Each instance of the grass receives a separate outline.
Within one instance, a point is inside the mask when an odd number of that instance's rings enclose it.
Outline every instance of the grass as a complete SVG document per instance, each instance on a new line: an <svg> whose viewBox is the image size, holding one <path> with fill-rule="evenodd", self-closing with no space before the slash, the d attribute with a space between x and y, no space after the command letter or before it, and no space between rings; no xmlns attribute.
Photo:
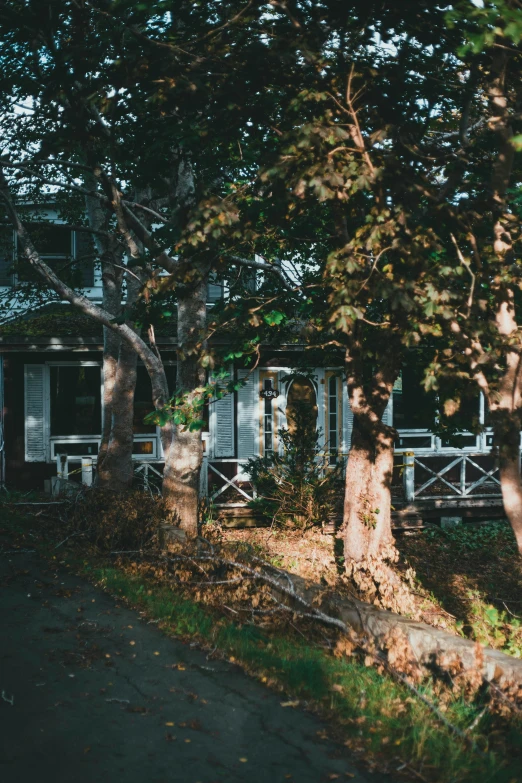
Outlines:
<svg viewBox="0 0 522 783"><path fill-rule="evenodd" d="M91 578L110 592L145 611L149 617L159 620L164 631L177 637L194 640L213 649L217 648L264 682L281 689L292 698L311 702L334 723L337 735L342 734L347 745L384 765L394 757L422 772L423 777L439 781L519 781L522 749L522 736L517 733L511 740L516 756L506 763L504 742L482 759L436 721L430 710L396 682L355 658L336 658L330 653L301 639L284 634L266 634L256 626L238 624L209 612L199 604L182 596L175 590L128 574L119 568L93 567L88 564L84 566ZM454 724L464 729L473 723L482 705L457 699L448 706L445 715ZM480 743L494 727L492 720L485 719L475 737ZM423 690L432 699L437 699L429 687Z"/></svg>
<svg viewBox="0 0 522 783"><path fill-rule="evenodd" d="M82 574L109 592L157 620L164 633L187 640L191 640L242 665L247 672L284 694L284 701L299 701L328 719L330 734L361 754L366 762L393 771L401 767L412 779L450 783L477 781L484 783L516 783L522 780L522 736L520 723L508 723L500 716L485 712L470 735L484 751L484 757L454 735L436 719L432 712L403 686L357 657L335 657L332 653L287 627L265 629L246 623L240 624L198 602L175 587L136 573L123 563L117 567L111 560L94 552L87 557L74 538L58 550L53 548L64 536L63 530L53 539L30 517L2 509L1 526L11 545L38 549L46 556ZM462 729L469 727L482 712L481 699L468 703L461 697L440 698L428 683L422 691L443 710L448 720Z"/></svg>

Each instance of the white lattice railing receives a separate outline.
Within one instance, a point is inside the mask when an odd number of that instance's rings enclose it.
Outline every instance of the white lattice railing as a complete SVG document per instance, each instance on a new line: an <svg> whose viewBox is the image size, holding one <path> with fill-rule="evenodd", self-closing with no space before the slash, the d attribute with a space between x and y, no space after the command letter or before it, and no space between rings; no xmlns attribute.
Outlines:
<svg viewBox="0 0 522 783"><path fill-rule="evenodd" d="M160 494L161 492L161 483L163 476L162 471L158 469L159 463L157 467L150 461L144 461L136 464L134 471L134 476L143 482L143 488L145 491ZM154 481L154 476L160 479L160 483Z"/></svg>
<svg viewBox="0 0 522 783"><path fill-rule="evenodd" d="M203 497L208 497L209 501L217 505L216 500L228 490L232 489L237 498L238 504L233 501L227 502L226 505L243 505L254 498L254 492L245 490L245 485L249 482L245 479L244 468L246 461L241 461L236 458L226 459L208 459L205 455L203 462L201 471L200 494ZM233 477L227 477L219 467L227 464L233 464L237 466ZM209 476L215 475L223 483L211 492L208 485Z"/></svg>
<svg viewBox="0 0 522 783"><path fill-rule="evenodd" d="M484 454L435 455L431 457L423 455L421 459L410 452L406 452L403 456L403 483L405 498L408 502L423 499L435 499L448 500L456 498L491 498L500 496L500 482L497 476L498 472L498 467L487 468L477 462L477 457L484 457ZM419 484L416 478L419 472L423 472L430 477ZM442 484L443 491L436 486ZM440 465L446 460L446 464ZM485 488L490 491L484 492Z"/></svg>
<svg viewBox="0 0 522 783"><path fill-rule="evenodd" d="M243 470L246 463L237 459L209 459L204 455L200 473L200 487L199 491L200 497L205 498L217 505L221 504L215 502L228 490L232 489L238 503L231 499L223 505L231 506L242 505L253 499L254 493L245 489L247 482ZM136 464L134 474L142 483L145 490L149 492L160 492L162 476L161 463L154 463L149 460ZM225 476L222 465L233 464L237 466L235 473L232 477ZM220 485L209 490L209 478L213 475L217 476Z"/></svg>

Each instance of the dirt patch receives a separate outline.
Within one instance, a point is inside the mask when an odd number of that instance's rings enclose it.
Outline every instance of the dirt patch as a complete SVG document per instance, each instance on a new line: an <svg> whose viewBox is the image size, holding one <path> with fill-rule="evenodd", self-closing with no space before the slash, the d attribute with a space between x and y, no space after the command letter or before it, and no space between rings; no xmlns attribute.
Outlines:
<svg viewBox="0 0 522 783"><path fill-rule="evenodd" d="M251 547L253 551L268 560L271 564L307 579L332 586L336 584L344 569L341 542L331 535L324 535L321 530L316 528L305 531L272 529L268 528L255 528L241 530L235 529L223 530L222 535L224 541L230 544L239 543L247 547Z"/></svg>

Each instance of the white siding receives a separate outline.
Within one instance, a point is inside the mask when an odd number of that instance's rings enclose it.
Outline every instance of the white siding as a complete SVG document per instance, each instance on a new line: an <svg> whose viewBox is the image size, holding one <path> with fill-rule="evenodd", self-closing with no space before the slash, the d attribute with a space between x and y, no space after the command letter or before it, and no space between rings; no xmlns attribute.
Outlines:
<svg viewBox="0 0 522 783"><path fill-rule="evenodd" d="M384 424L389 426L393 426L393 394L391 394L386 408L383 414L382 420Z"/></svg>

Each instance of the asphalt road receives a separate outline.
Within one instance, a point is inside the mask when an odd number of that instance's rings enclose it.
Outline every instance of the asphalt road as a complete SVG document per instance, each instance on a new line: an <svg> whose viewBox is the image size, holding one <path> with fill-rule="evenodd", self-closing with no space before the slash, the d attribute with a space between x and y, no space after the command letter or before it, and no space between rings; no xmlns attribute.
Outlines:
<svg viewBox="0 0 522 783"><path fill-rule="evenodd" d="M272 693L231 663L210 658L200 649L166 637L155 626L77 576L53 569L35 554L0 554L0 783L113 783L218 783L246 781L250 783L318 783L331 780L380 783L390 779L358 771L345 748L317 735L327 729L318 719L297 708L281 706L282 696Z"/></svg>

